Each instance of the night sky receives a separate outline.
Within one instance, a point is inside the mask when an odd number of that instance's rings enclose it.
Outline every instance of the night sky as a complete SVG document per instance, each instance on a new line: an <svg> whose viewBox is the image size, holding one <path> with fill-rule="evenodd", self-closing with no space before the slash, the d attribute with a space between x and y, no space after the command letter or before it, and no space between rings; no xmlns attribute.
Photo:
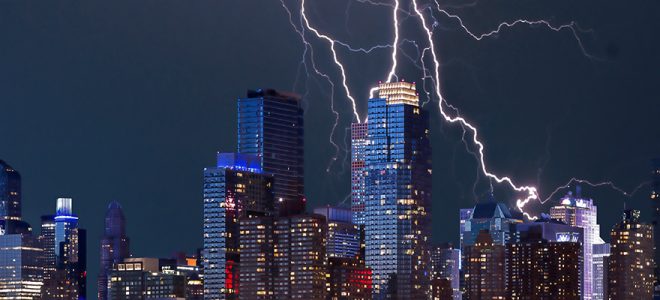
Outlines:
<svg viewBox="0 0 660 300"><path fill-rule="evenodd" d="M216 151L233 152L236 146L236 98L244 96L247 89L269 87L305 94L306 192L310 206L342 202L349 193L349 164L343 149L331 165L335 150L328 141L334 119L330 106L331 86L319 76L307 76L300 62L304 48L279 1L8 1L0 1L0 157L19 171L23 178L23 216L38 232L39 216L54 213L56 197L71 196L82 227L88 229L89 294L95 299L98 247L107 202L117 200L124 206L133 256L167 256L176 251L194 251L202 243L202 168L213 165ZM463 1L443 2L447 10L460 15L468 28L479 33L495 29L500 21L544 18L556 25L576 20L585 51L594 58L586 57L570 31L552 32L540 26L518 26L478 42L468 36L455 21L435 13L438 23L434 37L441 61L442 94L481 130L489 168L525 184L539 184L543 196L573 176L596 181L611 180L627 191L649 179L649 159L660 155L660 41L660 1L551 1L491 0L468 3ZM478 175L476 162L461 141L462 129L438 118L437 99L425 108L430 110L433 147L433 241L458 241L458 210L488 196L488 182ZM393 34L391 9L387 6L373 6L354 1L307 1L309 21L320 30L360 48L391 42ZM390 49L376 50L370 56L338 49L362 117L366 114L368 89L385 78L390 66ZM595 198L604 239L626 203L649 216L648 186L630 198L608 188L584 188L584 195ZM353 113L344 91L335 88L335 108L341 113L335 140L345 150L350 145L345 133ZM417 49L409 43L401 45L397 75L420 84L422 74L407 56L417 59ZM318 68L339 83L337 68L331 63L327 44L308 34ZM417 19L402 16L402 38L418 40L420 48L426 47ZM515 199L509 190L495 187L495 198L513 204ZM297 24L299 1L287 1ZM537 214L544 210L540 204L532 206Z"/></svg>

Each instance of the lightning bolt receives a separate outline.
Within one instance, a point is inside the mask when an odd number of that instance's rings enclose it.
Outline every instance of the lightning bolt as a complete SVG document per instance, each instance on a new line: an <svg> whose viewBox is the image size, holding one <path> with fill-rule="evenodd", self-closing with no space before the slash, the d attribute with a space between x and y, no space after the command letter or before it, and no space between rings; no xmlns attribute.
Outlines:
<svg viewBox="0 0 660 300"><path fill-rule="evenodd" d="M400 23L399 14L417 18L426 36L428 47L424 48L419 56L423 73L422 82L423 88L429 100L422 103L422 107L431 101L431 92L426 86L427 79L433 85L432 89L438 99L438 110L445 121L451 124L459 124L463 130L462 140L468 152L474 155L478 162L480 172L490 180L492 190L493 182L507 185L516 192L523 193L523 197L516 200L516 206L527 218L534 219L536 218L523 210L530 201L538 201L543 204L554 197L557 193L575 183L585 184L594 187L607 186L627 196L631 196L646 183L641 184L629 194L610 181L594 183L584 179L572 178L565 184L558 187L544 199L541 198L537 187L516 184L512 178L496 174L487 167L485 155L485 146L479 135L478 128L461 115L457 107L453 106L443 97L440 81L440 64L433 38L433 29L439 25L438 21L433 14L434 10L430 4L421 9L417 0L411 0L413 11L402 10L400 0L394 0L393 4L371 0L356 0L361 3L377 6L387 6L392 8L392 20L394 28L394 35L392 44L383 44L365 48L355 47L346 42L335 39L312 26L306 14L305 7L305 0L300 0L301 30L292 23L305 45L304 61L308 49L313 52L311 45L305 38L305 31L311 32L319 39L328 43L333 62L339 70L343 90L352 106L354 118L357 122L363 122L357 110L357 103L350 90L345 68L339 58L337 50L338 46L355 53L369 54L376 50L385 49L391 49L391 66L386 77L388 82L399 79L396 73L398 65L398 49L400 45ZM461 17L442 8L438 0L433 0L435 4L435 10L446 17L456 21L460 29L476 41L495 37L503 31L521 25L526 25L532 27L542 27L555 32L569 31L576 41L583 55L591 59L598 59L587 51L579 33L584 31L573 21L567 24L555 25L545 20L534 20L520 19L499 23L493 30L482 33L476 33L465 25ZM334 94L332 94L331 107L336 118L331 135L331 142L338 152L339 148L333 138L339 117L338 113L334 107ZM335 85L327 74L320 72L313 61L313 54L311 54L312 68L316 74L328 81L333 91ZM427 20L423 12L428 8L433 24ZM371 98L375 97L376 88L372 88L369 93ZM427 68L426 61L430 58L432 64L431 68ZM291 14L284 2L280 0L289 14L291 22ZM468 144L474 145L476 151L471 151ZM466 133L469 133L469 144L466 138ZM412 41L418 50L417 42Z"/></svg>

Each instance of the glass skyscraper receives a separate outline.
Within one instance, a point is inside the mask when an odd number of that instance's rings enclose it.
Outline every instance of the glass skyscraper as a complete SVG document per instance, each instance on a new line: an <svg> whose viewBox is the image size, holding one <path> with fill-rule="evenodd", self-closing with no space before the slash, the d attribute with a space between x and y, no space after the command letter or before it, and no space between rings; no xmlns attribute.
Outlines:
<svg viewBox="0 0 660 300"><path fill-rule="evenodd" d="M0 160L0 220L4 219L7 220L21 220L21 177L19 173L3 160Z"/></svg>
<svg viewBox="0 0 660 300"><path fill-rule="evenodd" d="M430 274L430 251L429 246L431 195L431 148L429 140L429 120L427 112L419 107L415 84L404 82L380 83L377 97L368 100L368 140L365 157L365 213L366 263L373 273L373 289L374 299L382 299L391 296L403 298L428 298L430 290L429 282Z"/></svg>
<svg viewBox="0 0 660 300"><path fill-rule="evenodd" d="M113 201L107 207L104 223L104 233L101 240L100 247L100 267L97 285L98 289L98 300L104 300L108 299L108 277L113 268L114 264L119 263L130 256L129 243L129 239L126 234L126 220L121 205L117 202Z"/></svg>
<svg viewBox="0 0 660 300"><path fill-rule="evenodd" d="M238 98L238 153L256 155L259 159L260 168L266 173L271 174L276 178L273 187L273 192L276 200L275 209L281 215L291 215L303 212L305 207L304 186L304 144L303 111L300 97L294 94L277 91L270 89L261 89L254 91L248 91L247 98Z"/></svg>
<svg viewBox="0 0 660 300"><path fill-rule="evenodd" d="M262 215L272 210L273 202L273 195L272 190L273 180L272 176L263 174L260 161L256 156L250 155L230 153L219 153L216 167L204 169L204 299L238 299L239 236L239 219L252 214Z"/></svg>

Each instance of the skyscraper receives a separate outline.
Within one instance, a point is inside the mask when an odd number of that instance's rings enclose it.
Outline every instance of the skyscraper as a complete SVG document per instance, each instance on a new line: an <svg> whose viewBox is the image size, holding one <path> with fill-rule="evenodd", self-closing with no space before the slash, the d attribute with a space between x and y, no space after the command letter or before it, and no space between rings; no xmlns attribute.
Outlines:
<svg viewBox="0 0 660 300"><path fill-rule="evenodd" d="M432 269L432 280L441 279L446 280L450 284L452 299L457 300L461 300L460 283L461 253L460 249L456 249L450 244L445 243L434 247L431 253ZM440 283L440 281L436 281L435 282Z"/></svg>
<svg viewBox="0 0 660 300"><path fill-rule="evenodd" d="M608 277L608 294L610 300L621 300L652 299L654 282L654 234L652 225L641 223L639 219L640 212L635 210L626 210L623 215L623 220L615 225L611 232L611 250Z"/></svg>
<svg viewBox="0 0 660 300"><path fill-rule="evenodd" d="M276 202L276 211L282 215L290 215L303 212L305 207L304 186L304 144L303 111L300 97L294 94L276 91L271 89L261 89L254 91L247 91L247 98L238 98L238 153L258 156L260 169L276 178L273 185L273 191Z"/></svg>
<svg viewBox="0 0 660 300"><path fill-rule="evenodd" d="M0 160L0 220L21 220L21 177L19 173L3 160Z"/></svg>
<svg viewBox="0 0 660 300"><path fill-rule="evenodd" d="M101 239L100 248L100 267L97 284L98 300L104 300L108 299L107 291L108 279L108 274L113 270L113 265L120 262L124 259L130 257L129 243L129 239L126 234L126 220L121 205L117 202L113 201L108 206L106 211L104 233Z"/></svg>
<svg viewBox="0 0 660 300"><path fill-rule="evenodd" d="M488 299L493 300L506 299L505 280L505 246L495 242L487 230L481 230L476 239L473 245L465 246L463 251L464 255L464 260L463 267L465 271L465 283L466 289L462 299L471 300L477 300Z"/></svg>
<svg viewBox="0 0 660 300"><path fill-rule="evenodd" d="M53 218L54 224L54 237L52 240L53 244L50 244L51 240L47 217L42 218L42 228L47 229L42 234L42 240L45 248L49 248L45 253L54 253L55 262L47 261L45 266L55 266L54 270L47 268L51 273L44 276L49 279L44 282L45 296L60 299L86 299L86 231L78 226L79 219L73 212L71 198L57 198L56 213Z"/></svg>
<svg viewBox="0 0 660 300"><path fill-rule="evenodd" d="M272 191L273 177L262 172L260 160L252 155L229 153L219 153L216 167L204 169L204 299L236 299L238 295L238 278L239 252L240 226L239 219L253 213L263 214L273 209L273 195Z"/></svg>
<svg viewBox="0 0 660 300"><path fill-rule="evenodd" d="M581 198L581 190L578 185L575 197L570 191L566 196L561 199L560 205L555 206L550 209L550 214L553 219L560 220L569 225L583 228L584 239L583 248L583 275L582 279L583 299L588 300L592 300L593 288L593 245L605 243L600 237L600 227L597 222L597 208L592 199Z"/></svg>
<svg viewBox="0 0 660 300"><path fill-rule="evenodd" d="M185 274L176 270L176 260L170 259L148 258L126 258L118 263L114 264L113 268L109 274L108 298L114 300L168 299L185 299L187 291L186 278Z"/></svg>
<svg viewBox="0 0 660 300"><path fill-rule="evenodd" d="M429 298L430 251L429 247L431 200L431 148L429 140L429 120L427 112L418 106L419 101L414 83L400 82L380 83L377 97L368 100L368 140L365 157L365 209L366 263L373 273L373 283L374 299L382 299L390 295L402 298Z"/></svg>
<svg viewBox="0 0 660 300"><path fill-rule="evenodd" d="M365 221L365 179L364 174L366 149L368 141L368 125L365 121L364 123L351 123L351 200L352 198L351 207L353 215L353 222L358 225L364 225Z"/></svg>

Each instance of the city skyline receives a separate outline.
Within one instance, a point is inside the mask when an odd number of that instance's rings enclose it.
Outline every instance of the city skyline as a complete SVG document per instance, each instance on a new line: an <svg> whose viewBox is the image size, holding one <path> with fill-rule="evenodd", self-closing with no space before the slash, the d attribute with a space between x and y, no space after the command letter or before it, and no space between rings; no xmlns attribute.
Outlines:
<svg viewBox="0 0 660 300"><path fill-rule="evenodd" d="M191 253L201 245L200 169L212 165L215 152L236 152L236 99L245 96L246 89L271 88L299 93L305 110L305 193L308 210L324 205L351 204L350 138L351 108L339 85L334 90L322 80L307 77L298 61L304 50L279 2L261 4L208 4L216 10L235 8L241 13L258 16L253 24L234 15L219 21L205 5L158 7L149 11L136 10L118 27L111 19L130 4L110 4L107 11L98 4L48 5L49 12L36 10L34 19L26 8L10 3L2 4L14 8L0 15L11 24L1 32L11 40L25 33L35 37L13 45L0 63L8 73L2 80L1 102L6 115L0 123L0 156L23 175L22 218L38 230L41 215L50 214L56 198L72 197L82 228L88 229L89 295L94 295L100 258L97 249L104 229L103 216L111 200L121 202L128 220L127 231L134 256L166 257L181 250ZM539 185L544 196L573 176L598 181L611 180L627 192L650 180L650 159L660 154L654 117L658 111L652 96L654 72L641 65L658 65L655 42L648 45L633 43L621 33L639 29L635 24L658 21L644 14L634 20L623 16L617 29L608 24L615 11L607 6L600 15L590 16L585 7L570 10L559 4L544 6L543 18L556 15L558 24L573 20L597 34L582 36L586 49L598 59L585 57L570 34L523 26L502 33L499 37L474 43L464 41L454 20L439 17L437 46L443 53L442 84L449 99L471 121L479 125L489 161L498 174L511 175L526 184ZM474 160L464 149L460 128L439 121L436 108L428 105L433 156L432 241L459 244L459 210L489 197L489 184L478 171ZM392 38L391 26L381 18L391 16L388 9L357 3L341 8L307 1L311 24L354 44L374 44ZM388 50L365 57L365 63L350 61L348 50L341 50L340 58L347 61L348 77L361 116L367 115L368 89L385 80L390 63ZM597 203L604 233L620 220L622 207L641 209L643 221L650 221L649 185L644 185L631 198L606 187L594 188L584 185L582 191ZM416 82L423 102L426 98L422 77L405 55L415 55L415 47L402 42L397 76ZM446 8L465 13L467 25L491 29L496 20L469 17L494 5L479 3L472 7ZM320 69L334 77L334 66L324 60L326 44L311 39ZM514 207L516 196L496 185L495 198ZM406 19L402 24L402 37L415 38L418 24ZM159 239L149 233L162 228L182 241L176 244ZM566 188L544 206L533 204L529 208L540 214L558 203ZM89 24L87 13L109 23L94 23L76 39L72 32ZM501 8L490 11L494 19L515 18ZM339 124L333 135L331 101L339 114ZM245 28L250 34L234 34L223 28ZM272 45L272 50L259 46L255 36L263 36L262 43ZM324 20L320 10L337 17L337 21ZM615 103L625 98L629 106L624 110ZM515 12L525 16L534 4ZM647 4L647 12L657 11L656 4ZM142 24L143 18L163 26ZM57 37L63 42L47 43L50 37ZM296 2L284 1L295 10Z"/></svg>

